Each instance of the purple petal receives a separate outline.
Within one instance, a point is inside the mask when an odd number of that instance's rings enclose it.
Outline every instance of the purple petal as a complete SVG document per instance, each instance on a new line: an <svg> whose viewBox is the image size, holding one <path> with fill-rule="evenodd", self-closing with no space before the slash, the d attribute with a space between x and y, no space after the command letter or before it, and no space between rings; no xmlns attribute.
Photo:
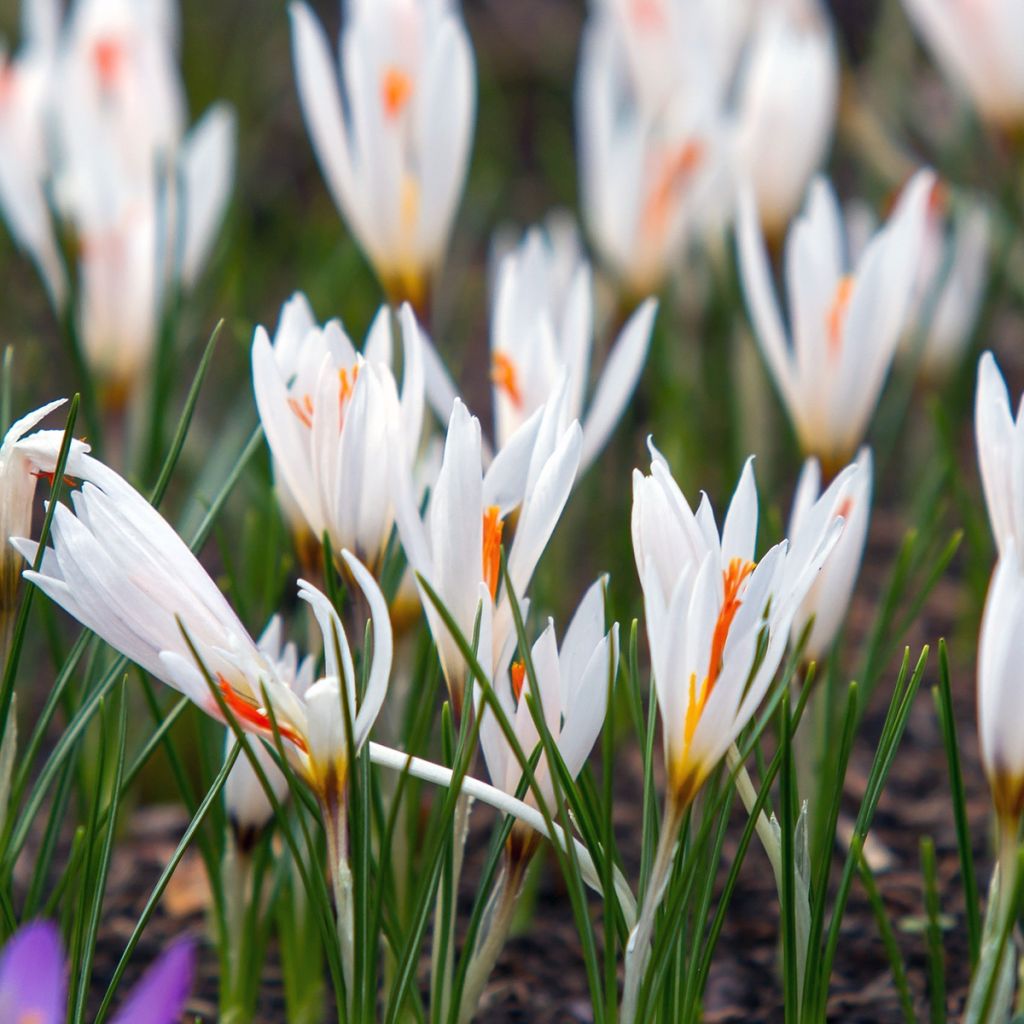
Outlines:
<svg viewBox="0 0 1024 1024"><path fill-rule="evenodd" d="M66 975L63 947L58 928L52 922L38 922L22 927L12 936L0 957L0 1021L8 1022L29 1019L35 1024L63 1024L66 1014Z"/></svg>
<svg viewBox="0 0 1024 1024"><path fill-rule="evenodd" d="M188 938L174 944L151 966L136 985L114 1019L111 1024L176 1024L180 1019L184 1007L192 988L195 957L194 942Z"/></svg>

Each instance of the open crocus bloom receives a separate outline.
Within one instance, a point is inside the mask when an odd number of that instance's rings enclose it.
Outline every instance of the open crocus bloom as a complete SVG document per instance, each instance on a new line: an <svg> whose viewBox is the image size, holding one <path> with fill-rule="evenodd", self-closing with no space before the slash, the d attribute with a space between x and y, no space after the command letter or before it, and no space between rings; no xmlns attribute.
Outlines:
<svg viewBox="0 0 1024 1024"><path fill-rule="evenodd" d="M724 17L724 8L739 12L741 5L707 2L681 3L663 0L603 0L592 4L581 46L577 88L577 114L581 195L586 224L596 250L630 297L637 299L657 291L670 266L690 239L703 232L718 212L716 190L725 178L725 103L729 79L741 36L731 18Z"/></svg>
<svg viewBox="0 0 1024 1024"><path fill-rule="evenodd" d="M1020 53L1021 41L1024 37L1024 7L1016 0L904 0L904 6L917 31L951 82L969 96L983 117L996 124L1009 128L1024 124L1024 65Z"/></svg>
<svg viewBox="0 0 1024 1024"><path fill-rule="evenodd" d="M828 475L847 462L863 438L882 389L911 307L934 174L922 170L906 185L887 224L875 234L855 263L849 258L842 217L834 191L825 179L817 178L811 185L805 210L790 229L786 242L786 283L789 296L789 338L782 321L754 200L748 188L741 193L737 231L743 289L758 341L805 453L819 456Z"/></svg>
<svg viewBox="0 0 1024 1024"><path fill-rule="evenodd" d="M48 167L44 109L57 51L60 13L57 0L24 0L22 19L24 38L16 56L0 56L0 208L16 243L35 262L54 307L60 309L66 297L67 283L63 264L60 257L45 189Z"/></svg>
<svg viewBox="0 0 1024 1024"><path fill-rule="evenodd" d="M991 353L986 351L979 362L975 415L976 445L981 478L991 526L1000 556L1003 557L1011 540L1019 556L1024 550L1024 401L1014 418L1005 382Z"/></svg>
<svg viewBox="0 0 1024 1024"><path fill-rule="evenodd" d="M929 377L945 377L958 366L969 343L985 287L989 240L989 215L983 203L969 198L955 217L948 217L944 211L946 190L937 183L929 209L915 301L911 314L912 330L904 334L908 341L919 341L921 370ZM915 329L924 335L915 339Z"/></svg>
<svg viewBox="0 0 1024 1024"><path fill-rule="evenodd" d="M507 516L518 508L514 537L507 553L508 573L518 600L522 601L537 563L557 523L573 485L580 455L581 431L576 421L561 429L564 390L527 421L483 472L480 422L457 399L451 413L441 466L424 519L420 519L410 472L402 474L396 484L396 518L399 534L411 568L429 583L468 642L473 638L482 602L487 606L488 621L493 607L494 624L490 651L481 633L480 656L484 670L491 675L513 627L509 598L499 586L503 532ZM462 708L467 669L462 653L428 594L421 589L421 597L452 699L458 709Z"/></svg>
<svg viewBox="0 0 1024 1024"><path fill-rule="evenodd" d="M400 398L392 372L392 313L383 306L372 324L362 355L357 352L337 319L319 329L303 296L296 296L285 305L273 343L263 327L256 328L252 350L253 385L260 417L272 456L275 480L284 511L307 562L326 531L335 550L349 548L376 570L393 526L392 461L417 452L423 417L424 395L421 335L411 308L405 304L398 315L403 351L403 384ZM401 444L392 444L392 433L401 434Z"/></svg>
<svg viewBox="0 0 1024 1024"><path fill-rule="evenodd" d="M832 516L845 522L845 526L834 547L800 605L793 622L792 639L797 642L813 617L813 624L802 653L806 661L818 661L828 654L846 614L861 565L869 525L873 475L873 463L870 448L860 449L855 463L856 472L846 476L842 488L832 488ZM819 499L821 488L821 469L816 459L810 458L805 463L798 481L790 519L789 532L790 537L800 535L806 519Z"/></svg>
<svg viewBox="0 0 1024 1024"><path fill-rule="evenodd" d="M49 188L61 220L75 242L80 306L76 314L85 354L105 385L104 394L113 404L124 400L148 364L167 288L193 283L210 248L230 190L234 156L234 116L226 105L214 105L186 136L184 94L176 67L174 15L171 5L161 0L78 0L61 27L56 5L29 0L26 48L0 81L0 202L16 240L32 254L57 307L66 299L65 272L56 248L47 197Z"/></svg>
<svg viewBox="0 0 1024 1024"><path fill-rule="evenodd" d="M580 420L583 433L580 471L584 471L602 450L634 390L647 355L656 307L654 299L647 299L626 322L612 348L590 402L586 401L594 336L593 283L591 269L580 254L570 265L539 228L526 233L520 245L498 263L491 326L492 377L495 413L495 444L499 450L526 420L567 382L566 417Z"/></svg>
<svg viewBox="0 0 1024 1024"><path fill-rule="evenodd" d="M842 530L843 523L833 515L834 497L853 470L842 474L808 512L797 535L772 547L759 561L755 561L758 500L751 462L746 463L720 534L706 494L694 514L661 456L654 449L650 476L635 470L632 527L634 552L642 586L654 682L664 732L671 800L677 808L685 808L753 715L768 690L784 653L794 615Z"/></svg>
<svg viewBox="0 0 1024 1024"><path fill-rule="evenodd" d="M765 234L779 239L799 206L810 179L823 163L834 127L839 80L838 58L827 17L816 0L763 0L759 3L746 54L740 64L736 112L735 154L739 177L751 182Z"/></svg>
<svg viewBox="0 0 1024 1024"><path fill-rule="evenodd" d="M322 27L306 3L291 3L293 56L303 114L322 171L335 202L393 301L408 300L420 310L427 299L431 280L441 264L467 170L475 113L475 71L471 46L454 0L353 0L347 6L340 44L340 78Z"/></svg>
<svg viewBox="0 0 1024 1024"><path fill-rule="evenodd" d="M223 720L220 704L209 688L214 680L228 709L244 729L272 741L275 721L291 764L322 800L339 796L349 764L339 687L345 685L358 746L365 742L386 691L392 656L391 629L384 598L369 572L347 551L341 557L367 599L373 623L374 652L367 689L357 714L351 654L339 625L325 610L326 599L306 583L300 586L301 596L310 603L324 632L328 676L301 692L302 675L282 679L281 666L293 667L291 658L273 659L253 641L216 585L175 531L144 498L111 469L85 454L68 463L68 472L82 481L81 489L72 493L73 509L61 504L54 512L51 547L45 550L40 572L28 571L24 575L85 626L154 676L182 692L213 717ZM38 544L20 537L11 542L31 562Z"/></svg>
<svg viewBox="0 0 1024 1024"><path fill-rule="evenodd" d="M575 778L584 765L603 724L610 687L618 666L618 623L606 632L604 591L608 580L602 577L590 587L568 628L559 651L552 619L530 651L538 688L537 706L571 776ZM495 695L528 759L541 741L537 726L526 699L531 687L523 661L502 668L495 682ZM480 726L480 741L489 774L494 784L514 796L522 779L522 768L492 710L484 708ZM533 772L549 809L553 808L554 792L546 756L542 755ZM536 803L529 790L525 798L528 803Z"/></svg>
<svg viewBox="0 0 1024 1024"><path fill-rule="evenodd" d="M9 940L0 957L0 1019L7 1024L63 1024L67 1016L66 995L67 966L62 942L56 925L45 921L22 926ZM173 1024L180 1020L193 983L195 954L192 942L182 939L166 950L137 983L112 1019L110 1024Z"/></svg>

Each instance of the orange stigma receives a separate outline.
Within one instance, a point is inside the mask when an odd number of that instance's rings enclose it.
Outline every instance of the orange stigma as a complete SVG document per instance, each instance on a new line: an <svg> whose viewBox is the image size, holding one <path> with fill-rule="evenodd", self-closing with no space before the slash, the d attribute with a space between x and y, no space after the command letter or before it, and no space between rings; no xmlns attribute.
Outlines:
<svg viewBox="0 0 1024 1024"><path fill-rule="evenodd" d="M704 145L699 141L691 139L672 149L660 161L643 212L642 226L646 234L658 234L666 229L676 197L704 159Z"/></svg>
<svg viewBox="0 0 1024 1024"><path fill-rule="evenodd" d="M517 704L520 699L525 679L525 663L517 661L511 665L510 674L512 689Z"/></svg>
<svg viewBox="0 0 1024 1024"><path fill-rule="evenodd" d="M842 349L843 331L850 302L854 288L855 282L853 275L846 275L839 280L826 316L827 339L829 351L833 356L838 356Z"/></svg>
<svg viewBox="0 0 1024 1024"><path fill-rule="evenodd" d="M493 355L492 360L491 381L498 389L502 391L517 410L521 410L523 406L523 397L518 378L518 373L515 363L507 354L501 351L496 351Z"/></svg>
<svg viewBox="0 0 1024 1024"><path fill-rule="evenodd" d="M359 375L359 364L353 366L350 374L348 369L344 368L339 369L339 401L342 407L351 398Z"/></svg>
<svg viewBox="0 0 1024 1024"><path fill-rule="evenodd" d="M38 479L44 480L52 486L53 484L55 475L53 471L34 470L31 475ZM79 482L77 479L65 473L62 477L64 484L70 488L76 487Z"/></svg>
<svg viewBox="0 0 1024 1024"><path fill-rule="evenodd" d="M301 402L295 398L288 398L288 405L291 410L308 430L312 428L312 420L314 409L313 400L309 394L305 394Z"/></svg>
<svg viewBox="0 0 1024 1024"><path fill-rule="evenodd" d="M847 495L839 504L835 513L835 518L841 518L848 521L853 508L853 499Z"/></svg>
<svg viewBox="0 0 1024 1024"><path fill-rule="evenodd" d="M483 517L483 549L482 556L484 580L490 592L493 601L496 597L500 571L500 557L503 528L503 522L500 517L500 510L498 506L489 506L486 510Z"/></svg>
<svg viewBox="0 0 1024 1024"><path fill-rule="evenodd" d="M125 50L121 42L115 38L109 37L102 37L95 42L93 49L93 58L101 85L110 89L116 83L125 62Z"/></svg>
<svg viewBox="0 0 1024 1024"><path fill-rule="evenodd" d="M274 727L270 717L266 711L238 693L222 675L217 675L219 687L226 704L239 720L255 727L269 736L273 735ZM305 753L309 752L304 740L296 731L286 724L278 722L277 729L282 738L288 741Z"/></svg>
<svg viewBox="0 0 1024 1024"><path fill-rule="evenodd" d="M390 119L395 119L400 116L410 100L413 90L413 81L409 75L396 66L392 65L386 69L381 81L381 89L382 101L385 113Z"/></svg>
<svg viewBox="0 0 1024 1024"><path fill-rule="evenodd" d="M698 695L696 684L696 673L692 673L689 682L689 696L684 729L686 744L690 743L699 721L721 672L725 646L735 617L742 604L739 595L744 584L755 568L755 563L738 558L732 558L723 574L723 584L724 594L713 632L708 668Z"/></svg>

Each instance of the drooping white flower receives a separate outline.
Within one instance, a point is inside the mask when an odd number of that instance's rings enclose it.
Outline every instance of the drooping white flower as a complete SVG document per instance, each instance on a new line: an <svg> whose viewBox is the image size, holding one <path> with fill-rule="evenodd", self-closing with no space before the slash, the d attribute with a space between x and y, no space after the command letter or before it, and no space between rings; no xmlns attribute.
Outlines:
<svg viewBox="0 0 1024 1024"><path fill-rule="evenodd" d="M786 246L786 283L789 296L789 331L784 327L772 281L770 266L753 197L747 188L741 194L737 231L743 288L757 339L804 451L818 456L829 473L848 461L863 438L885 382L913 300L928 203L935 176L930 171L921 171L906 185L887 224L877 232L855 263L849 258L841 213L833 190L824 179L818 178L811 185L805 210L789 230Z"/></svg>
<svg viewBox="0 0 1024 1024"><path fill-rule="evenodd" d="M538 687L537 706L571 776L575 779L585 762L603 725L610 685L618 668L618 623L606 632L604 591L608 580L604 577L593 584L580 603L559 648L552 619L530 650ZM502 666L495 681L495 694L527 759L532 755L541 738L527 700L530 684L523 660L509 666ZM489 775L495 785L513 795L518 791L522 776L522 768L493 711L485 707L481 716L480 741ZM554 791L546 755L542 755L533 771L537 783L550 810L554 805ZM536 802L529 791L524 798L530 803Z"/></svg>
<svg viewBox="0 0 1024 1024"><path fill-rule="evenodd" d="M633 393L647 355L657 302L649 298L632 314L613 345L592 396L588 396L594 333L593 273L581 253L570 263L539 228L528 231L517 248L501 259L496 269L490 338L495 419L495 445L499 451L530 416L566 384L565 416L580 420L582 427L581 472L590 465L600 452Z"/></svg>
<svg viewBox="0 0 1024 1024"><path fill-rule="evenodd" d="M354 668L345 636L326 598L308 584L300 583L300 595L311 604L324 633L327 675L300 694L289 683L305 681L300 672L283 680L277 662L255 643L214 582L175 531L149 503L114 471L87 455L78 454L68 468L83 484L72 495L72 506L60 505L54 512L51 546L45 550L40 571L26 570L25 575L74 618L156 678L179 690L214 718L224 720L220 704L209 688L212 679L229 710L242 728L270 741L275 723L290 762L322 801L336 800L343 791L348 762L340 687L345 685L357 751L367 739L386 692L392 657L392 638L385 600L369 571L346 550L341 557L367 599L373 624L373 656L362 702L356 700ZM23 537L11 541L26 560L34 560L38 544ZM53 458L59 443L54 439L47 454Z"/></svg>
<svg viewBox="0 0 1024 1024"><path fill-rule="evenodd" d="M250 760L241 753L233 765L224 786L224 799L228 817L240 849L247 850L273 818L273 807ZM314 680L315 659L308 655L300 660L295 643L283 643L281 618L275 615L268 624L257 644L258 649L267 657L279 679L302 699ZM279 802L284 803L289 793L288 783L272 754L262 742L254 741L249 745ZM229 756L237 743L234 733L227 731L225 757Z"/></svg>
<svg viewBox="0 0 1024 1024"><path fill-rule="evenodd" d="M263 326L256 329L252 350L252 373L257 406L273 460L275 481L286 516L303 549L317 548L326 531L336 552L348 547L375 569L387 545L394 519L392 462L416 453L423 421L424 393L421 334L410 306L404 305L398 315L403 357L403 383L400 397L393 376L392 312L383 306L370 328L363 354L357 353L338 319L318 328L304 297L297 295L284 306L273 344ZM401 437L397 446L391 438L396 431Z"/></svg>
<svg viewBox="0 0 1024 1024"><path fill-rule="evenodd" d="M654 682L664 733L671 803L685 809L759 706L777 671L798 608L842 530L842 522L833 515L834 497L852 472L842 473L802 520L799 534L774 546L756 562L757 494L750 460L743 470L720 534L706 494L694 514L661 456L654 449L650 476L634 470L633 548L641 581Z"/></svg>
<svg viewBox="0 0 1024 1024"><path fill-rule="evenodd" d="M813 617L814 622L802 653L805 660L820 661L827 656L847 612L862 561L869 525L873 478L873 462L870 449L863 447L855 460L856 472L846 476L843 487L832 489L831 517L844 520L844 529L800 605L793 622L791 633L794 643L800 638ZM799 535L821 494L821 470L817 459L809 458L804 465L797 484L790 520L789 533L791 537Z"/></svg>
<svg viewBox="0 0 1024 1024"><path fill-rule="evenodd" d="M428 297L431 281L442 261L467 170L475 116L475 70L471 44L454 0L357 0L347 5L340 43L340 75L322 27L306 3L290 4L294 63L303 114L323 175L338 208L393 301L409 301L421 311Z"/></svg>
<svg viewBox="0 0 1024 1024"><path fill-rule="evenodd" d="M508 596L500 586L500 560L504 523L511 511L519 509L514 538L507 552L508 573L518 600L522 603L533 571L557 523L573 484L580 457L581 431L577 422L561 428L563 393L534 414L499 453L484 473L480 424L457 399L451 414L441 466L424 518L420 519L410 472L401 473L396 485L396 522L409 565L433 588L467 642L473 639L482 603L488 607L484 621L492 637L481 637L478 649L483 668L491 674L512 631L512 614ZM421 600L436 644L448 686L457 707L462 708L467 669L459 647L427 593L421 589Z"/></svg>
<svg viewBox="0 0 1024 1024"><path fill-rule="evenodd" d="M0 446L0 542L3 548L0 558L0 622L13 612L20 578L21 560L8 546L8 537L26 535L31 530L33 502L39 478L53 474L64 432L48 430L29 433L49 414L63 405L65 400L61 399L49 403L17 420L8 430ZM73 440L68 459L72 467L82 453L88 450L83 442Z"/></svg>
<svg viewBox="0 0 1024 1024"><path fill-rule="evenodd" d="M796 213L812 175L819 170L825 158L836 120L839 79L838 59L830 25L817 0L763 0L757 7L747 50L740 63L735 112L735 153L739 179L750 182L764 229L769 236L781 238L792 216Z"/></svg>
<svg viewBox="0 0 1024 1024"><path fill-rule="evenodd" d="M998 125L1010 128L1024 124L1024 62L1021 58L1021 41L1024 37L1024 7L1016 0L904 0L904 6L915 28L952 84L968 96L984 118Z"/></svg>
<svg viewBox="0 0 1024 1024"><path fill-rule="evenodd" d="M729 83L742 35L742 18L723 17L724 7L738 13L741 6L708 1L682 3L672 0L605 0L592 4L581 45L577 87L577 121L581 198L586 226L597 253L630 297L641 298L658 290L668 270L688 243L721 217L721 207L731 190L728 186L726 104Z"/></svg>
<svg viewBox="0 0 1024 1024"><path fill-rule="evenodd" d="M1004 557L1011 541L1019 558L1024 551L1024 416L1020 405L1015 418L1012 410L1006 384L991 353L986 351L979 360L975 412L975 432L978 462L989 519L1000 557Z"/></svg>

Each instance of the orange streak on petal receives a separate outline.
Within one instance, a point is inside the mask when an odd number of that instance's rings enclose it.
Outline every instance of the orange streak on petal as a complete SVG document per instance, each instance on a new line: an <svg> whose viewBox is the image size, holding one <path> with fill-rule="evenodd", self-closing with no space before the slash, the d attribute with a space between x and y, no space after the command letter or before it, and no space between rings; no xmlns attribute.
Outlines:
<svg viewBox="0 0 1024 1024"><path fill-rule="evenodd" d="M522 409L524 401L518 378L517 367L511 358L504 352L496 351L492 358L491 382L506 395L514 407L518 410Z"/></svg>
<svg viewBox="0 0 1024 1024"><path fill-rule="evenodd" d="M855 283L854 275L846 275L839 280L826 316L827 343L829 351L834 357L839 355L842 348L843 334L846 318Z"/></svg>
<svg viewBox="0 0 1024 1024"><path fill-rule="evenodd" d="M645 234L655 234L662 232L666 226L679 193L705 158L705 147L700 141L691 139L672 149L661 160L655 174L654 182L649 192L643 213L642 224Z"/></svg>
<svg viewBox="0 0 1024 1024"><path fill-rule="evenodd" d="M93 58L101 85L108 88L114 86L124 64L126 55L124 46L118 39L110 37L104 37L97 40L93 47Z"/></svg>
<svg viewBox="0 0 1024 1024"><path fill-rule="evenodd" d="M237 692L223 676L218 674L217 678L221 692L225 702L238 719L271 736L273 735L273 724L267 712ZM277 722L278 731L282 738L288 741L307 754L308 748L303 738L292 728L285 723Z"/></svg>
<svg viewBox="0 0 1024 1024"><path fill-rule="evenodd" d="M394 119L399 116L408 104L413 92L413 82L411 77L401 69L393 65L386 69L381 81L381 89L382 101L385 113L389 118Z"/></svg>
<svg viewBox="0 0 1024 1024"><path fill-rule="evenodd" d="M484 513L483 522L483 548L482 557L484 580L490 592L493 601L496 597L500 571L500 558L503 524L498 506L489 506Z"/></svg>
<svg viewBox="0 0 1024 1024"><path fill-rule="evenodd" d="M310 395L306 394L301 402L295 398L288 398L288 405L291 410L306 428L312 429L312 418L314 410L313 402Z"/></svg>

